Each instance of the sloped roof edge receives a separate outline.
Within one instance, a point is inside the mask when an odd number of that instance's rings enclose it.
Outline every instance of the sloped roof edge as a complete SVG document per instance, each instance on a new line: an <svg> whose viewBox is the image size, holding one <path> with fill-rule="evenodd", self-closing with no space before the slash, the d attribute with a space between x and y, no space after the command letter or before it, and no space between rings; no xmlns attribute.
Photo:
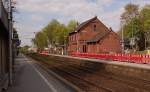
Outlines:
<svg viewBox="0 0 150 92"><path fill-rule="evenodd" d="M74 31L69 33L70 34L72 34L80 31L80 29L81 29L91 22L97 19L97 16L95 16L95 17L86 21L82 23L78 26L77 27Z"/></svg>

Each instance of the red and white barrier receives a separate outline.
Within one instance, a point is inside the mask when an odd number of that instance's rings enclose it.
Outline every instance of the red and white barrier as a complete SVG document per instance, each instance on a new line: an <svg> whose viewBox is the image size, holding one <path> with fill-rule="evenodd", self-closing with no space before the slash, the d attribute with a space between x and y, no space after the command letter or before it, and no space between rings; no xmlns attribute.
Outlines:
<svg viewBox="0 0 150 92"><path fill-rule="evenodd" d="M73 52L71 55L71 56L76 57L87 58L98 59L110 61L114 61L127 62L133 63L144 64L150 64L150 55L146 55L136 54L107 54L101 53L103 54L89 53L81 53L77 52L79 53ZM44 51L39 53L39 54L43 55L48 56L49 54L49 53Z"/></svg>
<svg viewBox="0 0 150 92"><path fill-rule="evenodd" d="M106 60L116 61L125 62L135 63L142 64L150 64L150 55L146 55L136 54L103 54L89 53L72 53L72 56L79 57L88 58L92 58L93 60L93 58L97 59Z"/></svg>

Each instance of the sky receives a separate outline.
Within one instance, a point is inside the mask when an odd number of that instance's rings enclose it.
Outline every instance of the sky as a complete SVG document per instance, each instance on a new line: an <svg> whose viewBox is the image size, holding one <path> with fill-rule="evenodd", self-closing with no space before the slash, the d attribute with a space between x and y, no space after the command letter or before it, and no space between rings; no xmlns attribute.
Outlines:
<svg viewBox="0 0 150 92"><path fill-rule="evenodd" d="M124 11L124 6L129 3L132 3L137 4L141 7L142 7L147 4L150 4L150 0L16 0L17 2L16 6L17 10L17 11L14 15L15 24L14 25L17 30L19 34L19 36L22 42L21 44L22 46L27 45L32 45L31 40L33 38L34 38L35 33L38 32L48 24L52 19L56 19L62 23L66 24L71 20L75 20L81 23L87 20L96 16L108 27L112 27L112 28L115 32L119 30L120 26L120 16Z"/></svg>

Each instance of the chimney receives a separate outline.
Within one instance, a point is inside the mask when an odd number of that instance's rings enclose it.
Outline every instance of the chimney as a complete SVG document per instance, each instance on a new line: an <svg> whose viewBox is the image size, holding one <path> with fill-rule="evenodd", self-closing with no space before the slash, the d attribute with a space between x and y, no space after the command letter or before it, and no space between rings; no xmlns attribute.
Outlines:
<svg viewBox="0 0 150 92"><path fill-rule="evenodd" d="M113 31L111 26L109 29L111 31Z"/></svg>

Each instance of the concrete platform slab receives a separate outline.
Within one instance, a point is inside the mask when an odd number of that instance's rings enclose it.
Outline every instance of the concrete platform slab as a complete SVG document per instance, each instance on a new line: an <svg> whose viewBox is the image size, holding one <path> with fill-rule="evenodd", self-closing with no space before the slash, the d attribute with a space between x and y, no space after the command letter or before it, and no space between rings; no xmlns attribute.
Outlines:
<svg viewBox="0 0 150 92"><path fill-rule="evenodd" d="M63 84L59 83L59 81L58 81L51 76L51 81L48 81L46 77L45 79L45 76L41 74L39 70L38 72L38 68L37 70L36 67L32 67L34 66L29 63L30 60L25 57L26 56L20 55L20 56L16 58L15 71L15 77L14 75L15 80L13 86L9 88L7 92L75 92L73 91L66 91L64 87L63 89ZM61 87L62 89L62 90L60 89ZM58 84L60 85L57 85Z"/></svg>

